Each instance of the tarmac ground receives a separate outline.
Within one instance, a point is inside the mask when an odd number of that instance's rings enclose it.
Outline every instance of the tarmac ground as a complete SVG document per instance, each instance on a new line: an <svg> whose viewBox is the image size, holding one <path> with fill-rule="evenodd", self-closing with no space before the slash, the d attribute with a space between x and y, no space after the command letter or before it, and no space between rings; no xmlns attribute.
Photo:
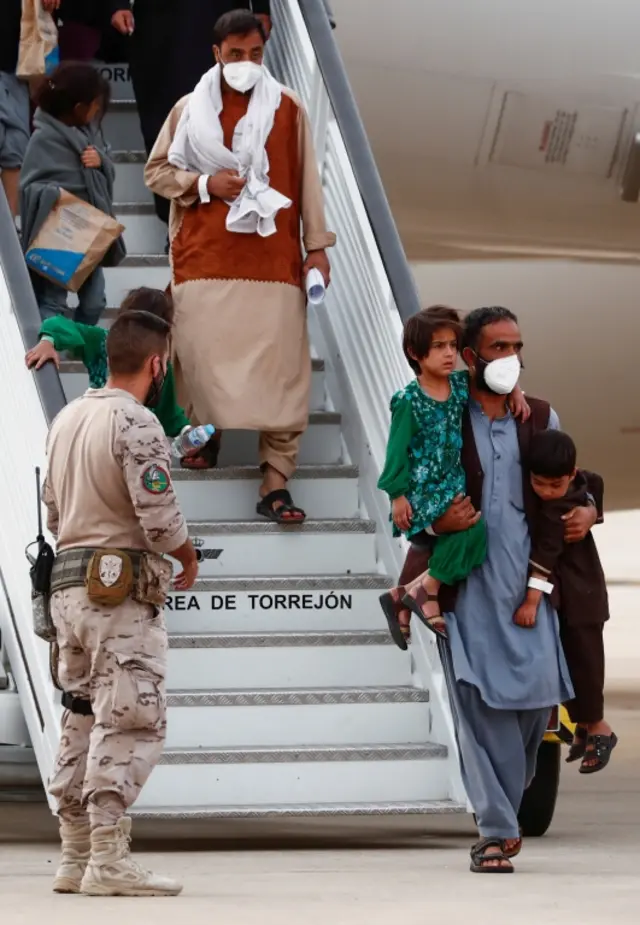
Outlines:
<svg viewBox="0 0 640 925"><path fill-rule="evenodd" d="M51 883L58 855L57 826L45 803L0 803L0 920L8 925L76 925L139 922L142 914L156 925L229 922L233 925L379 925L422 925L426 922L469 923L476 925L594 925L614 920L620 925L638 923L640 836L640 726L636 698L619 698L609 716L621 740L606 771L585 778L572 766L563 768L561 793L552 827L544 838L527 840L513 876L479 876L470 874L468 849L476 834L471 816L445 816L373 819L208 822L204 825L184 824L170 836L156 825L134 824L134 847L144 865L179 878L185 886L178 898L108 899L52 894Z"/></svg>

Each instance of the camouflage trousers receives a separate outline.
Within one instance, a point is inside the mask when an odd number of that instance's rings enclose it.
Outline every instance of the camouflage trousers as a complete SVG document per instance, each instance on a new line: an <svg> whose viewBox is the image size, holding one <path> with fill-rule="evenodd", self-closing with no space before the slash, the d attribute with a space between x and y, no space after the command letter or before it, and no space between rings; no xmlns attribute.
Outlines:
<svg viewBox="0 0 640 925"><path fill-rule="evenodd" d="M62 720L62 733L54 772L48 790L56 800L60 818L69 822L86 821L88 813L92 827L115 824L135 801L161 755L166 733L166 699L165 680L168 642L163 613L152 606L128 599L117 608L102 607L91 603L83 586L54 592L51 601L51 614L56 628L59 647L59 679L63 689L74 696L90 700L94 716L85 716L65 711Z"/></svg>

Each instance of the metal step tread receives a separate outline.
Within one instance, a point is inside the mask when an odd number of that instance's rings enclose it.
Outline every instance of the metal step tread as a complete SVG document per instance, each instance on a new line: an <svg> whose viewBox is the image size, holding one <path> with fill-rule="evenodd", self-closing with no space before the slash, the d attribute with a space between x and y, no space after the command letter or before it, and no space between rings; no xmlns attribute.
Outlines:
<svg viewBox="0 0 640 925"><path fill-rule="evenodd" d="M168 705L176 707L207 706L307 706L320 705L428 703L430 698L428 690L406 686L402 687L382 687L310 688L265 689L255 690L242 689L234 690L186 691L176 690L169 691L167 697Z"/></svg>
<svg viewBox="0 0 640 925"><path fill-rule="evenodd" d="M268 764L289 763L399 761L437 759L446 758L448 753L447 746L426 742L421 744L411 744L343 746L339 745L229 748L177 748L165 750L159 763L164 765L262 763Z"/></svg>
<svg viewBox="0 0 640 925"><path fill-rule="evenodd" d="M468 813L466 805L446 799L427 801L371 803L328 803L252 805L248 804L194 807L182 809L167 807L131 810L131 815L140 819L161 819L170 820L224 818L304 817L323 816L371 816Z"/></svg>
<svg viewBox="0 0 640 925"><path fill-rule="evenodd" d="M169 634L169 646L173 649L215 649L297 647L357 646L395 645L388 631L338 631L336 632L270 633Z"/></svg>
<svg viewBox="0 0 640 925"><path fill-rule="evenodd" d="M155 206L153 202L135 201L113 202L113 210L115 214L123 214L146 215L155 216Z"/></svg>
<svg viewBox="0 0 640 925"><path fill-rule="evenodd" d="M232 577L208 579L197 579L189 593L203 592L220 593L247 592L331 590L340 591L367 590L377 590L382 591L394 585L393 579L389 576L377 573L366 573L364 574L314 576L261 577L246 577L238 578Z"/></svg>
<svg viewBox="0 0 640 925"><path fill-rule="evenodd" d="M169 257L165 254L128 254L115 269L129 268L158 267L169 269Z"/></svg>
<svg viewBox="0 0 640 925"><path fill-rule="evenodd" d="M122 99L120 100L111 100L109 104L109 112L122 112L137 111L137 104L135 99Z"/></svg>
<svg viewBox="0 0 640 925"><path fill-rule="evenodd" d="M172 478L174 482L202 482L226 480L240 480L261 479L263 474L259 466L241 465L222 466L207 470L190 470L181 468L177 460L172 467ZM357 479L359 474L358 466L350 464L336 464L318 465L300 465L291 478L296 479Z"/></svg>
<svg viewBox="0 0 640 925"><path fill-rule="evenodd" d="M87 371L85 364L79 360L63 360L60 364L60 373L86 373ZM320 372L325 370L324 359L312 358L312 368L314 372ZM115 319L119 309L115 308L108 308L102 313L101 320L111 319Z"/></svg>
<svg viewBox="0 0 640 925"><path fill-rule="evenodd" d="M189 522L189 531L191 535L201 536L227 534L245 535L250 534L277 534L281 536L302 533L316 534L320 533L339 534L375 534L376 530L375 522L362 518L320 520L308 519L302 524L284 526L268 521L205 521L201 522L193 521Z"/></svg>
<svg viewBox="0 0 640 925"><path fill-rule="evenodd" d="M128 150L119 149L111 151L110 156L111 160L117 164L129 164L136 163L145 164L147 160L147 156L145 150L136 149ZM116 101L112 101L109 107L113 107Z"/></svg>

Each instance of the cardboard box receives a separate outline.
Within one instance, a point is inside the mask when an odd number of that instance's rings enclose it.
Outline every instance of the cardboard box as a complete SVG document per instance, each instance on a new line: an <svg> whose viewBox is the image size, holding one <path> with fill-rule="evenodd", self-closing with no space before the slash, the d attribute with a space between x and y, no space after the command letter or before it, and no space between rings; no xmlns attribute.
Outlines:
<svg viewBox="0 0 640 925"><path fill-rule="evenodd" d="M30 269L71 292L77 292L96 267L100 265L108 250L124 231L124 226L111 217L62 189L60 198L30 245L25 255L26 262Z"/></svg>

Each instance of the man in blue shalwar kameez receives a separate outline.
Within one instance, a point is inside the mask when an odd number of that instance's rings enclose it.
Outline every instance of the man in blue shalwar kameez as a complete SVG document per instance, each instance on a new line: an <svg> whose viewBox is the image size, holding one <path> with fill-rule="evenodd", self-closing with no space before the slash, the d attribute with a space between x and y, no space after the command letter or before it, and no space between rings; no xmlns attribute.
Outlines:
<svg viewBox="0 0 640 925"><path fill-rule="evenodd" d="M532 511L527 477L520 464L524 438L536 428L559 427L558 415L544 403L529 398L534 413L527 424L518 424L509 411L505 400L519 377L522 342L516 316L504 308L484 308L471 313L464 322L463 357L470 370L470 396L468 414L463 422L463 461L467 475L467 499L456 504L432 527L435 535L467 528L480 508L487 525L487 560L457 589L443 588L440 598L447 625L448 643L439 642L456 728L464 783L476 816L481 839L472 851L472 869L476 872L513 872L510 858L520 851L518 813L523 794L535 773L536 757L553 706L572 698L572 687L559 636L557 615L546 595L541 602L535 627L525 629L515 624L512 617L524 598L529 576L530 530ZM567 539L575 541L584 538L598 517L594 506L573 509L567 523ZM399 583L405 584L424 567L424 558L412 549Z"/></svg>

